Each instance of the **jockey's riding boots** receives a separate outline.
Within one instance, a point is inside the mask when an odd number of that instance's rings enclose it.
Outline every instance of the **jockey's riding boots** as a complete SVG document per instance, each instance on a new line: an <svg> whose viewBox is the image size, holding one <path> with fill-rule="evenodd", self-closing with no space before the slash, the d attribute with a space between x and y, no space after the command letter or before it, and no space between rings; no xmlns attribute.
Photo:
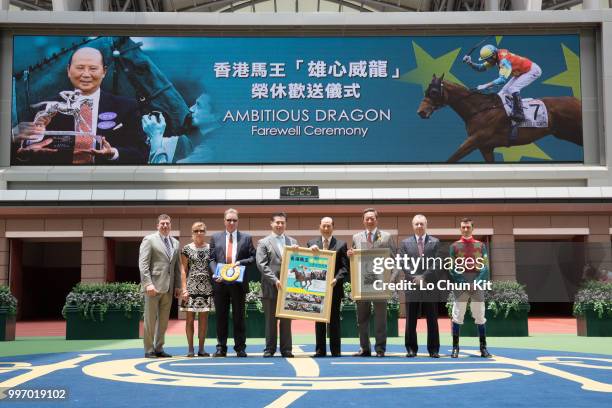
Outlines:
<svg viewBox="0 0 612 408"><path fill-rule="evenodd" d="M517 122L523 122L525 119L524 113L523 111L521 98L519 92L516 92L512 94L513 102L513 109L511 115L511 119L512 119Z"/></svg>
<svg viewBox="0 0 612 408"><path fill-rule="evenodd" d="M486 347L486 337L484 336L480 336L480 349L481 357L486 358L491 358L492 356L488 351Z"/></svg>
<svg viewBox="0 0 612 408"><path fill-rule="evenodd" d="M458 358L459 352L459 336L457 335L453 335L452 338L453 343L452 348L451 358Z"/></svg>

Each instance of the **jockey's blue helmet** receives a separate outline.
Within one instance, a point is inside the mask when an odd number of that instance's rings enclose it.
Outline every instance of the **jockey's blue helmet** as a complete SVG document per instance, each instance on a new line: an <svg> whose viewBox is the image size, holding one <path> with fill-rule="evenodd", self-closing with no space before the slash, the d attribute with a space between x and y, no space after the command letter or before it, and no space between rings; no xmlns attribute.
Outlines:
<svg viewBox="0 0 612 408"><path fill-rule="evenodd" d="M490 44L486 44L488 45L483 46L480 51L480 56L479 61L484 61L489 59L495 55L496 55L497 51L498 51L496 46Z"/></svg>

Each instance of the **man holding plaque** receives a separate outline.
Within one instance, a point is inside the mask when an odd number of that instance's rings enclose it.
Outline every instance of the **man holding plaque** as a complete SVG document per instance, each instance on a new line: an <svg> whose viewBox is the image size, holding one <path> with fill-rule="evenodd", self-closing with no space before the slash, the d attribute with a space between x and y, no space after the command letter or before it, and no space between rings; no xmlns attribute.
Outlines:
<svg viewBox="0 0 612 408"><path fill-rule="evenodd" d="M341 301L344 295L343 286L344 277L348 275L349 262L347 254L347 243L333 236L334 223L332 217L322 217L319 228L321 237L308 241L307 246L314 251L322 249L336 252L335 274L331 284L333 288L329 327L330 337L330 349L332 357L341 357L340 309ZM315 323L316 339L316 345L314 357L326 357L326 323L320 322Z"/></svg>
<svg viewBox="0 0 612 408"><path fill-rule="evenodd" d="M375 331L375 351L377 357L384 357L386 349L387 331L387 300L381 300L371 301L369 300L364 300L360 301L356 301L357 309L357 314L360 342L360 350L353 356L367 357L371 356L371 345L369 335L369 324L372 304L374 309ZM396 253L396 247L390 234L384 231L378 229L378 212L373 208L368 208L363 211L363 223L365 230L352 236L352 248L347 251L348 256L353 256L353 249L390 248L390 257L395 257Z"/></svg>
<svg viewBox="0 0 612 408"><path fill-rule="evenodd" d="M146 137L139 122L140 115L137 100L106 93L99 88L106 74L106 68L102 54L97 48L83 47L76 50L68 61L67 75L75 91L60 91L64 102L46 101L48 114L41 112L32 124L21 123L14 128L14 140L20 144L16 151L17 160L37 164L142 164L147 163L149 149L146 143ZM51 130L57 134L49 137L44 133ZM49 111L49 105L56 108Z"/></svg>
<svg viewBox="0 0 612 408"><path fill-rule="evenodd" d="M440 346L438 322L438 291L420 289L420 282L435 283L438 279L437 270L426 267L431 263L426 260L437 258L440 241L427 233L427 219L423 214L418 214L413 217L412 223L414 234L401 242L399 253L400 257L406 256L415 260L422 257L424 262L413 262L419 266L414 270L406 271L408 281L414 282L416 289L405 291L406 306L405 346L407 351L406 357L416 357L418 348L416 327L418 318L422 311L426 315L428 332L427 339L427 349L431 358L439 358L439 350Z"/></svg>
<svg viewBox="0 0 612 408"><path fill-rule="evenodd" d="M213 357L226 357L227 351L228 326L230 303L232 308L234 336L234 349L239 357L247 357L246 353L245 306L245 296L248 289L248 280L244 276L241 282L224 280L221 275L213 281L214 301L217 319L216 323L217 337L217 347ZM228 267L238 267L252 265L255 260L255 249L250 235L238 231L239 215L237 210L230 208L225 211L224 216L225 231L212 235L210 242L211 261L210 266L213 273L219 268Z"/></svg>
<svg viewBox="0 0 612 408"><path fill-rule="evenodd" d="M272 229L272 233L259 241L256 253L256 261L258 269L261 274L262 299L265 317L265 330L266 344L263 357L268 358L273 356L276 351L277 343L277 328L276 307L278 292L281 288L280 273L285 245L297 248L297 241L293 238L285 235L287 216L284 212L272 213L270 225ZM280 330L280 350L283 357L290 358L294 356L292 352L291 320L280 318L279 322Z"/></svg>

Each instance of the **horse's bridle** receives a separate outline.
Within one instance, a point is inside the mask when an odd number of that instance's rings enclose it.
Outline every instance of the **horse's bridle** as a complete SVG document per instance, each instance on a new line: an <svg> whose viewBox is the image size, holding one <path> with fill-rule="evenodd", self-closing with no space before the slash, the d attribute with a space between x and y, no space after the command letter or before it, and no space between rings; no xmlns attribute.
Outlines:
<svg viewBox="0 0 612 408"><path fill-rule="evenodd" d="M429 98L432 102L433 111L435 111L446 106L444 95L444 84L440 79L440 83L436 83L432 82L428 87L425 92L425 97ZM438 95L432 96L434 92Z"/></svg>
<svg viewBox="0 0 612 408"><path fill-rule="evenodd" d="M118 84L118 74L119 70L126 74L131 84L136 90L138 100L140 105L149 105L150 102L171 88L172 88L172 84L169 82L164 86L150 93L139 83L133 71L129 69L124 61L125 57L122 56L128 52L139 48L144 44L141 42L136 42L132 45L121 50L119 42L123 40L116 40L118 41L113 41L111 49L113 50L112 56L116 62L115 67L115 71L113 77L113 88L117 94Z"/></svg>

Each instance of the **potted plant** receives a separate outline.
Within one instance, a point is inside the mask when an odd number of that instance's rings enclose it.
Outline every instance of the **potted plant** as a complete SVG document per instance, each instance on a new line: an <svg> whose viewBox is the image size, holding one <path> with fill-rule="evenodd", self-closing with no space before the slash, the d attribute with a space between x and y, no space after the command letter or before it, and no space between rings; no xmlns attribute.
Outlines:
<svg viewBox="0 0 612 408"><path fill-rule="evenodd" d="M485 314L486 320L486 330L488 336L506 337L519 337L528 336L528 314L530 307L527 294L523 285L512 281L492 281L492 286L491 290L485 292L485 296L486 310ZM461 336L469 336L474 337L478 335L475 323L468 306L464 319L464 323L461 329ZM454 299L453 292L450 292L448 300L446 304L449 316L451 316L452 306Z"/></svg>
<svg viewBox="0 0 612 408"><path fill-rule="evenodd" d="M576 294L574 303L573 312L577 319L577 331L579 336L586 336L593 337L612 336L612 282L591 281L587 281Z"/></svg>
<svg viewBox="0 0 612 408"><path fill-rule="evenodd" d="M344 282L343 284L344 296L341 302L340 324L341 326L341 337L346 338L354 338L359 336L357 325L356 305L351 296L351 286L350 282Z"/></svg>
<svg viewBox="0 0 612 408"><path fill-rule="evenodd" d="M8 287L4 286L0 286L0 341L11 341L15 340L16 317L17 307L17 300L11 293Z"/></svg>
<svg viewBox="0 0 612 408"><path fill-rule="evenodd" d="M250 338L265 338L265 319L263 311L263 304L261 298L261 283L256 281L249 281L249 289L245 299L245 316L246 336Z"/></svg>
<svg viewBox="0 0 612 408"><path fill-rule="evenodd" d="M95 339L130 339L139 337L139 323L141 319L144 305L144 298L139 284L133 283L78 283L68 295L62 313L67 322L66 333L66 340Z"/></svg>

